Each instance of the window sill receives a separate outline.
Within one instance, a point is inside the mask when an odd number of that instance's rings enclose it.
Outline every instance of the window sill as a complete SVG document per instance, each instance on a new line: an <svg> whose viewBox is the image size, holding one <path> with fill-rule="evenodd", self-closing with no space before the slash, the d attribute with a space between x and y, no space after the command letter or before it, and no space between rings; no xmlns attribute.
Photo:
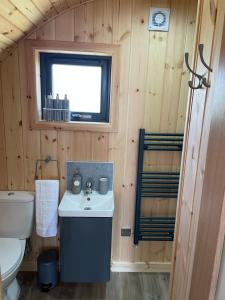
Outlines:
<svg viewBox="0 0 225 300"><path fill-rule="evenodd" d="M58 130L79 131L83 131L104 132L118 132L118 129L113 126L109 123L86 122L76 122L72 121L68 122L52 122L42 121L38 121L32 124L31 125L31 129L44 130Z"/></svg>

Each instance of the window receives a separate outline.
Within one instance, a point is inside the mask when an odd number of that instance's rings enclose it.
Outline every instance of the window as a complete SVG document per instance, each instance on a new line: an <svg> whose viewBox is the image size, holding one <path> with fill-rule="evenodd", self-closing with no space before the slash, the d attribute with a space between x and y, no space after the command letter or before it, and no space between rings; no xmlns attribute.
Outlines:
<svg viewBox="0 0 225 300"><path fill-rule="evenodd" d="M111 83L111 72L112 56L106 56L82 54L75 54L40 52L40 63L41 85L41 107L44 108L45 106L46 97L51 94L54 99L58 93L61 100L66 94L70 104L70 117L71 121L96 122L101 122L105 123L109 122L110 99Z"/></svg>

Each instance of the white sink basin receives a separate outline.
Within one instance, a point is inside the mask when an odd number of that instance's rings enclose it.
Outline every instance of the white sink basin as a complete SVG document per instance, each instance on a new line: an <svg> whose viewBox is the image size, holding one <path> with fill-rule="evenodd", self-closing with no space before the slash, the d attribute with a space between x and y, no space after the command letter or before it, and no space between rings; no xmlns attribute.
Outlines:
<svg viewBox="0 0 225 300"><path fill-rule="evenodd" d="M64 217L112 217L114 210L114 196L113 191L109 191L106 195L102 195L97 192L93 191L91 194L87 195L83 192L78 195L74 194L67 190L64 194L60 204L58 208L58 212L59 216Z"/></svg>

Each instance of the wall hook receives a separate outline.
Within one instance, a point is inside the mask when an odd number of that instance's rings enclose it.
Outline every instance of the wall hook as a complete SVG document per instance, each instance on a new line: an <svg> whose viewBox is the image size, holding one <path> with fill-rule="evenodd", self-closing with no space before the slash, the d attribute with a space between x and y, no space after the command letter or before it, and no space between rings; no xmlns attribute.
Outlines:
<svg viewBox="0 0 225 300"><path fill-rule="evenodd" d="M189 61L189 53L186 52L185 55L185 62L187 67L190 72L191 73L199 79L200 82L202 78L202 76L193 71L190 66Z"/></svg>
<svg viewBox="0 0 225 300"><path fill-rule="evenodd" d="M199 49L199 55L202 63L208 71L213 72L212 68L209 66L207 66L209 65L205 62L203 53L204 51L204 46L203 44L199 44L198 51Z"/></svg>
<svg viewBox="0 0 225 300"><path fill-rule="evenodd" d="M200 89L204 88L203 87L203 85L208 88L210 87L210 84L204 76L205 75L201 75L192 70L189 63L189 53L185 53L185 61L187 68L190 72L192 74L196 77L197 77L197 78L199 82L200 83L196 86L193 85L192 81L189 81L188 83L190 88L195 90Z"/></svg>

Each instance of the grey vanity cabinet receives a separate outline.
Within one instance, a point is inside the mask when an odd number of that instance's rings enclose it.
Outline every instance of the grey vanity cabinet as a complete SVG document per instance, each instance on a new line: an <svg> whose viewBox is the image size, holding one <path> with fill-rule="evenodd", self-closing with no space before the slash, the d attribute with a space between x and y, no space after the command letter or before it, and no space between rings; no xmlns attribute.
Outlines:
<svg viewBox="0 0 225 300"><path fill-rule="evenodd" d="M81 282L85 283L106 282L110 280L111 249L112 227L112 218L108 217L97 218L93 217L60 217L60 271L61 281L66 282Z"/></svg>

